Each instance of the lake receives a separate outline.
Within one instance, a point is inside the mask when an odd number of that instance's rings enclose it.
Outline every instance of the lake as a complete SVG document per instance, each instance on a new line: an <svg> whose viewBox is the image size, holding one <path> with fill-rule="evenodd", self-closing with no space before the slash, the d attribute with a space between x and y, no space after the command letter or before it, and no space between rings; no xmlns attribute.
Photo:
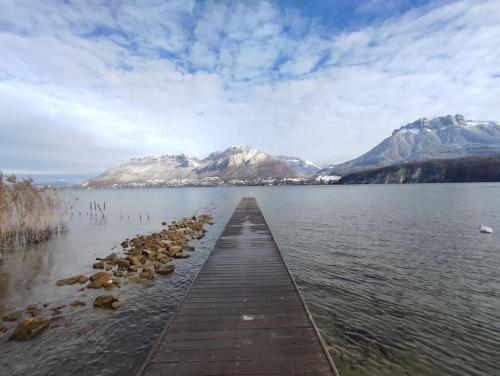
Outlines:
<svg viewBox="0 0 500 376"><path fill-rule="evenodd" d="M4 254L0 266L0 316L33 303L67 304L76 299L85 301L87 306L63 308L65 319L55 322L40 336L28 342L7 341L10 332L0 335L0 375L112 375L135 374L147 355L155 339L172 316L242 196L256 197L276 240L342 375L500 375L500 245L498 232L488 235L478 232L481 222L500 232L500 184L485 184L454 184L331 186L247 187L98 190L94 191L75 190L64 193L73 209L68 231L47 242ZM128 284L112 291L124 304L118 311L93 310L91 301L103 291L79 291L80 285L56 287L55 280L81 273L91 274L95 258L107 255L126 238L161 230L161 222L203 213L213 213L216 222L207 228L207 236L194 244L196 249L187 260L175 260L176 272L168 276L159 276L150 284ZM90 215L89 202L106 202L106 216Z"/></svg>

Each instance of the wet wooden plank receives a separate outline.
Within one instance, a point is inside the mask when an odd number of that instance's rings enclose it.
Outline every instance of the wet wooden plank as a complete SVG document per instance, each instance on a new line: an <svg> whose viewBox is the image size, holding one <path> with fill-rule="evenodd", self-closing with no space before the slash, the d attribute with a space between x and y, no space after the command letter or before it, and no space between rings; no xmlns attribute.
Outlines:
<svg viewBox="0 0 500 376"><path fill-rule="evenodd" d="M325 360L302 358L294 354L288 357L275 359L270 356L263 358L257 358L250 360L222 361L194 362L162 363L164 362L152 362L146 374L152 376L162 375L169 376L204 376L227 375L244 375L249 374L264 375L280 373L290 375L295 375L300 372L305 375L314 372L322 373L331 372L329 365ZM330 375L333 373L326 373Z"/></svg>
<svg viewBox="0 0 500 376"><path fill-rule="evenodd" d="M181 376L254 375L276 375L317 376L338 375L324 347L316 329L290 275L255 199L245 197L239 204L206 262L177 312L165 330L151 355L139 374L146 376L174 375Z"/></svg>

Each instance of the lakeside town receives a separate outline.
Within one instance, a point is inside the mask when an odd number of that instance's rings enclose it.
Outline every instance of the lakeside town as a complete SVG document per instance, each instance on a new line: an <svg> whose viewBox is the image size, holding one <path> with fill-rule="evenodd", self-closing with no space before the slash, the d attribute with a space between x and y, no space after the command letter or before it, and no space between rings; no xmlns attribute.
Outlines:
<svg viewBox="0 0 500 376"><path fill-rule="evenodd" d="M278 177L257 178L247 179L225 179L218 177L206 177L198 179L174 179L166 181L158 179L145 182L132 182L124 184L113 184L107 187L112 189L125 188L153 188L176 187L216 187L239 186L275 186L298 185L326 185L335 184L339 181L341 177L336 175L318 175L320 176L308 177L282 178ZM85 186L85 184L81 184L83 188L94 189L94 188Z"/></svg>

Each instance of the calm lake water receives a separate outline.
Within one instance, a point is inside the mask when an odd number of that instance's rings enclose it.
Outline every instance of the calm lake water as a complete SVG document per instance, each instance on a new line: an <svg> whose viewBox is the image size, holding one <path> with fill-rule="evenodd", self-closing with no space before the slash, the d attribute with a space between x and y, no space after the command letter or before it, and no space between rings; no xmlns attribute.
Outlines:
<svg viewBox="0 0 500 376"><path fill-rule="evenodd" d="M155 339L170 317L206 258L241 197L255 196L342 375L500 375L500 184L423 185L289 187L195 188L80 191L67 192L74 213L69 223L70 231L46 243L4 254L0 270L0 315L36 303L67 304L78 298L88 303L86 307L64 308L65 319L54 323L40 336L26 343L8 341L13 325L6 334L0 334L0 375L114 375L133 374L145 359ZM106 255L125 238L161 229L161 222L205 212L213 213L215 221L188 260L175 260L176 274L158 278L148 286L132 284L113 291L125 305L118 311L94 310L91 306L94 297L103 291L78 291L80 286L54 286L57 279L83 273L90 274L95 257ZM88 215L90 202L96 200L107 204L105 219ZM478 228L481 223L492 226L497 232L491 235L480 234Z"/></svg>

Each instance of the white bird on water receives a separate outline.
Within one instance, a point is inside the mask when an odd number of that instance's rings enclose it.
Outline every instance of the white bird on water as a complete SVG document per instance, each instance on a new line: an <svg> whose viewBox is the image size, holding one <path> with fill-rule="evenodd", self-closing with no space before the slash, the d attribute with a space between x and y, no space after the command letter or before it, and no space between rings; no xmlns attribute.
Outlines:
<svg viewBox="0 0 500 376"><path fill-rule="evenodd" d="M485 226L481 224L479 230L481 231L479 232L485 233L489 233L489 234L493 233L493 231L491 227Z"/></svg>

